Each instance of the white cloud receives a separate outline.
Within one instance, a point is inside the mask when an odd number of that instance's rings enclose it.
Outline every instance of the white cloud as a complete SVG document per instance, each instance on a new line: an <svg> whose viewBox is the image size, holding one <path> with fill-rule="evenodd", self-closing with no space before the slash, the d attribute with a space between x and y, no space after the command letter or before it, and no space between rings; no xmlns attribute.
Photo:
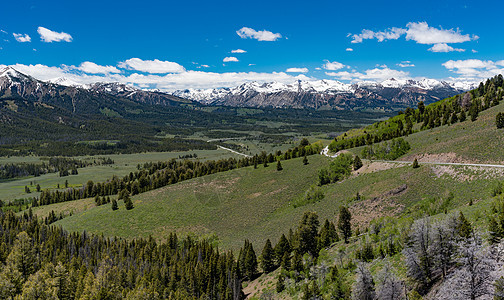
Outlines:
<svg viewBox="0 0 504 300"><path fill-rule="evenodd" d="M97 74L119 73L121 72L120 70L113 66L102 66L92 62L87 61L82 63L81 63L77 70L79 70L86 73Z"/></svg>
<svg viewBox="0 0 504 300"><path fill-rule="evenodd" d="M419 44L434 45L427 50L434 52L447 52L456 51L461 52L465 51L464 49L454 48L448 45L450 43L461 43L476 40L480 37L476 35L462 34L459 29L446 29L430 27L427 22L408 22L405 28L399 28L395 27L389 28L383 31L374 31L365 29L359 34L349 34L348 36L352 38L351 43L361 43L367 39L375 39L381 42L387 40L396 40L405 34L405 39L414 41Z"/></svg>
<svg viewBox="0 0 504 300"><path fill-rule="evenodd" d="M151 60L143 60L139 58L131 58L118 64L119 67L124 69L133 70L150 73L155 73L159 74L166 73L180 73L185 72L185 68L179 64L174 62L166 61L161 61L157 59Z"/></svg>
<svg viewBox="0 0 504 300"><path fill-rule="evenodd" d="M471 53L477 53L478 51L474 49L470 50L473 52Z"/></svg>
<svg viewBox="0 0 504 300"><path fill-rule="evenodd" d="M460 52L465 52L465 49L454 48L450 46L445 43L441 43L437 44L434 44L430 49L429 47L428 51L435 52L451 52L455 51Z"/></svg>
<svg viewBox="0 0 504 300"><path fill-rule="evenodd" d="M247 51L240 49L235 49L237 50L232 50L231 53L246 53Z"/></svg>
<svg viewBox="0 0 504 300"><path fill-rule="evenodd" d="M249 64L247 65L249 66L255 66L256 64L251 63Z"/></svg>
<svg viewBox="0 0 504 300"><path fill-rule="evenodd" d="M47 80L60 77L64 77L72 81L83 84L87 84L97 82L118 82L132 85L143 88L155 88L166 91L170 91L178 89L197 88L206 88L233 87L246 82L256 81L262 83L274 81L285 83L292 83L298 80L314 80L314 78L308 77L302 74L296 76L290 75L284 72L260 73L256 72L233 72L219 73L199 71L189 71L159 75L153 74L143 74L135 72L128 75L124 73L90 74L82 73L77 66L66 66L52 67L40 64L30 65L17 64L10 66L21 72L32 76L40 80Z"/></svg>
<svg viewBox="0 0 504 300"><path fill-rule="evenodd" d="M200 66L204 68L208 68L211 66L204 64Z"/></svg>
<svg viewBox="0 0 504 300"><path fill-rule="evenodd" d="M3 34L8 34L8 32L4 30L1 30L0 28L0 32L5 33Z"/></svg>
<svg viewBox="0 0 504 300"><path fill-rule="evenodd" d="M319 67L316 67L315 70L323 70Z"/></svg>
<svg viewBox="0 0 504 300"><path fill-rule="evenodd" d="M351 48L346 48L347 53L348 52L350 52L355 51Z"/></svg>
<svg viewBox="0 0 504 300"><path fill-rule="evenodd" d="M468 34L462 35L459 29L449 29L447 30L443 29L439 29L431 27L425 22L411 22L406 25L408 29L406 33L406 40L413 40L420 44L462 43L465 42L478 39L479 37L475 35L471 36Z"/></svg>
<svg viewBox="0 0 504 300"><path fill-rule="evenodd" d="M306 68L299 68L293 67L295 68L289 68L285 71L288 73L307 73L309 70Z"/></svg>
<svg viewBox="0 0 504 300"><path fill-rule="evenodd" d="M259 41L275 41L283 36L279 33L274 33L266 30L258 31L255 30L251 28L245 27L244 27L235 32L243 39L249 38L254 39L255 39Z"/></svg>
<svg viewBox="0 0 504 300"><path fill-rule="evenodd" d="M61 42L59 41L71 42L73 38L70 34L63 32L56 32L43 27L38 27L37 31L39 34L43 42Z"/></svg>
<svg viewBox="0 0 504 300"><path fill-rule="evenodd" d="M352 39L351 43L361 43L366 39L376 39L380 42L384 41L385 40L396 40L402 35L406 33L406 29L394 27L383 31L381 31L375 32L371 30L364 29L360 34L355 34L351 35L353 40Z"/></svg>
<svg viewBox="0 0 504 300"><path fill-rule="evenodd" d="M469 59L465 60L450 60L442 64L446 68L452 72L459 75L456 79L463 80L471 80L476 81L480 80L494 76L498 74L504 74L504 60L496 61L495 62L490 60L485 61L477 59Z"/></svg>
<svg viewBox="0 0 504 300"><path fill-rule="evenodd" d="M414 67L416 66L412 63L410 62L412 61L402 61L401 63L395 64L398 66L403 68L410 67Z"/></svg>
<svg viewBox="0 0 504 300"><path fill-rule="evenodd" d="M13 35L16 41L21 42L31 42L31 37L27 34L23 34L13 33Z"/></svg>
<svg viewBox="0 0 504 300"><path fill-rule="evenodd" d="M235 57L225 57L223 60L223 62L238 62L239 60Z"/></svg>
<svg viewBox="0 0 504 300"><path fill-rule="evenodd" d="M330 62L329 60L325 60L326 63L322 66L324 69L328 70L332 70L332 71L341 69L345 67L345 65L341 63L334 61L336 62Z"/></svg>
<svg viewBox="0 0 504 300"><path fill-rule="evenodd" d="M359 81L368 80L379 81L383 81L391 78L400 79L405 79L410 78L410 73L398 70L391 69L387 67L382 67L380 68L368 69L363 73L355 71L350 72L346 71L336 72L326 72L326 75L336 77L341 80Z"/></svg>

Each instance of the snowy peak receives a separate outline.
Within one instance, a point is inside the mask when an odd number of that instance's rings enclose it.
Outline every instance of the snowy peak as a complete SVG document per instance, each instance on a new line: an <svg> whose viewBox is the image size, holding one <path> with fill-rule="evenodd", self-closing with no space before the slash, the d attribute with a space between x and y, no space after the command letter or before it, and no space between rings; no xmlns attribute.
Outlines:
<svg viewBox="0 0 504 300"><path fill-rule="evenodd" d="M176 91L171 94L176 96L201 102L206 104L251 107L273 107L284 108L288 107L301 108L328 108L347 109L394 105L397 106L416 105L420 100L429 103L470 90L476 87L475 83L449 82L426 78L418 80L390 78L381 82L364 81L352 84L348 84L333 80L320 80L306 81L298 80L292 83L270 82L266 83L248 82L233 88L205 89L189 89Z"/></svg>
<svg viewBox="0 0 504 300"><path fill-rule="evenodd" d="M35 81L35 79L31 77L19 72L11 67L6 67L1 70L0 71L0 78L4 79L5 81L16 82L20 82L31 81L31 80Z"/></svg>
<svg viewBox="0 0 504 300"><path fill-rule="evenodd" d="M54 84L59 85L70 87L75 87L88 89L90 87L87 85L78 83L72 80L65 77L57 77L59 78L54 78L46 81L46 82Z"/></svg>

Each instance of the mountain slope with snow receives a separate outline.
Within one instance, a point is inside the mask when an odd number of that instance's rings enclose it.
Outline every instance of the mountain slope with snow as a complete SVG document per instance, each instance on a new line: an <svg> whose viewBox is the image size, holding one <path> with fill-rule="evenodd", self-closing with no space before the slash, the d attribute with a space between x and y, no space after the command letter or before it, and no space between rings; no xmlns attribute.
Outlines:
<svg viewBox="0 0 504 300"><path fill-rule="evenodd" d="M203 90L193 89L181 90L171 93L179 97L193 100L212 105L220 105L244 107L308 108L358 109L367 108L380 108L403 107L415 105L421 101L429 103L469 90L477 86L472 83L452 82L440 81L432 79L412 80L397 80L393 78L382 82L362 82L354 84L347 84L333 80L299 81L289 84L274 82L267 83L249 82L233 88L209 89Z"/></svg>

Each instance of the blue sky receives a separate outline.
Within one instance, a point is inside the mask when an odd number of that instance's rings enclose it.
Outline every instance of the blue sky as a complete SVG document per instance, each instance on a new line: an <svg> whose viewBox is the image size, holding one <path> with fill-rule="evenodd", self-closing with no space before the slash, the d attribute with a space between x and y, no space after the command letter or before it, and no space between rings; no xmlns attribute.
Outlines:
<svg viewBox="0 0 504 300"><path fill-rule="evenodd" d="M119 81L145 87L167 89L233 86L245 81L293 81L297 79L332 79L347 82L366 80L380 81L389 78L427 78L477 81L504 71L504 35L501 24L504 3L494 0L492 4L475 1L256 1L250 2L220 1L4 1L0 13L0 65L9 65L43 80L64 76L76 82ZM243 53L232 53L239 49L247 51Z"/></svg>

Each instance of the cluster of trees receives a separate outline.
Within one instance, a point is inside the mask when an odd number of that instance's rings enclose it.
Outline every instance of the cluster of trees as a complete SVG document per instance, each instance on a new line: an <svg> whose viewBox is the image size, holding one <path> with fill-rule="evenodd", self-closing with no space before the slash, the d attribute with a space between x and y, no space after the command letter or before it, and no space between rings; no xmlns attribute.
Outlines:
<svg viewBox="0 0 504 300"><path fill-rule="evenodd" d="M386 121L376 123L367 127L363 131L349 137L345 134L340 137L336 137L334 141L329 145L329 149L334 152L355 147L363 146L388 140L411 134L415 123L421 123L421 130L429 129L445 125L454 124L458 122L463 122L470 118L473 122L477 119L479 112L499 104L504 95L504 87L502 74L486 80L485 84L481 83L478 88L460 95L445 99L427 106L422 102L418 104L417 109L408 108L403 112L399 112L399 115L391 118Z"/></svg>
<svg viewBox="0 0 504 300"><path fill-rule="evenodd" d="M18 177L33 176L38 176L49 173L60 172L60 177L65 171L68 175L68 170L72 170L72 172L77 172L77 168L81 168L93 165L99 165L114 164L113 160L109 158L99 158L94 160L93 162L63 157L50 157L47 162L37 163L13 163L0 165L0 179L9 179Z"/></svg>
<svg viewBox="0 0 504 300"><path fill-rule="evenodd" d="M452 215L434 224L429 218L420 219L413 223L403 252L407 269L408 278L415 283L414 288L420 295L426 294L434 284L442 286L437 293L437 297L441 299L475 299L483 295L491 294L492 284L495 279L490 274L496 264L495 257L490 252L463 214L459 212L458 216Z"/></svg>
<svg viewBox="0 0 504 300"><path fill-rule="evenodd" d="M111 179L102 183L96 183L89 181L81 188L71 188L63 191L57 190L53 191L47 190L42 191L39 197L34 199L33 204L34 207L44 205L98 196L103 197L117 194L123 190L127 190L130 195L134 195L182 181L215 173L258 164L290 159L301 156L317 154L321 147L319 144L309 144L307 145L300 145L288 150L284 153L277 151L275 155L264 152L253 157L245 157L238 160L234 158L224 159L216 161L205 161L179 160L173 159L166 162L152 162L146 163L136 172L132 172L128 175L121 178L115 176Z"/></svg>
<svg viewBox="0 0 504 300"><path fill-rule="evenodd" d="M187 299L244 299L241 289L242 278L239 264L235 259L232 252L220 252L206 241L198 241L188 238L181 240L174 234L168 235L165 243L158 243L152 239L137 239L130 241L78 233L69 233L58 227L49 226L29 213L19 216L11 212L0 212L0 281L0 298L5 299L19 298L24 299Z"/></svg>
<svg viewBox="0 0 504 300"><path fill-rule="evenodd" d="M362 149L361 154L362 158L373 159L394 160L407 153L411 148L408 142L401 138L391 139L390 143L387 141L383 143L371 145L366 147Z"/></svg>
<svg viewBox="0 0 504 300"><path fill-rule="evenodd" d="M318 179L318 185L322 186L323 185L336 182L343 179L351 174L352 169L358 170L362 165L362 161L357 156L354 160L353 155L348 153L344 153L339 155L333 160L331 162L328 168L324 168L319 170Z"/></svg>

